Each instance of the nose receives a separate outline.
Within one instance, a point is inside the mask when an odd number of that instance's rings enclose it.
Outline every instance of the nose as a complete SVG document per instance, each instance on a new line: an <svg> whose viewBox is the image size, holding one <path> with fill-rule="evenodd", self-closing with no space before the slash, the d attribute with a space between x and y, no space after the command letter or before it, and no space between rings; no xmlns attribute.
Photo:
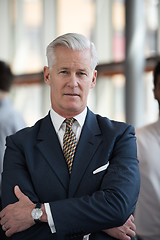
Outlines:
<svg viewBox="0 0 160 240"><path fill-rule="evenodd" d="M78 86L78 79L76 75L75 74L71 74L68 82L68 87L69 85L72 89L73 88Z"/></svg>

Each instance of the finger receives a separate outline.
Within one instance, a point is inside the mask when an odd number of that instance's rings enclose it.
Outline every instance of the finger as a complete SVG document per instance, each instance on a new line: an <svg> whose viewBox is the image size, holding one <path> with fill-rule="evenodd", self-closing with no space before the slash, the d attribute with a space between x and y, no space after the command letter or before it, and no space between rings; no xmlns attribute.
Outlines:
<svg viewBox="0 0 160 240"><path fill-rule="evenodd" d="M118 239L123 240L131 240L131 239L130 235L128 235L124 233L121 232L118 238Z"/></svg>
<svg viewBox="0 0 160 240"><path fill-rule="evenodd" d="M2 225L2 230L5 231L6 229L5 230L5 225Z"/></svg>
<svg viewBox="0 0 160 240"><path fill-rule="evenodd" d="M127 235L133 238L134 238L136 234L134 230L130 229L129 229L127 233Z"/></svg>
<svg viewBox="0 0 160 240"><path fill-rule="evenodd" d="M3 231L6 231L10 228L6 225L3 225L2 227Z"/></svg>
<svg viewBox="0 0 160 240"><path fill-rule="evenodd" d="M0 213L0 219L2 219L3 218L5 214L5 210L3 209Z"/></svg>
<svg viewBox="0 0 160 240"><path fill-rule="evenodd" d="M133 223L135 222L133 222L129 219L126 223L125 225L130 229L132 229L134 232L136 229L136 225Z"/></svg>
<svg viewBox="0 0 160 240"><path fill-rule="evenodd" d="M136 225L133 223L130 224L130 229L134 231L136 231Z"/></svg>
<svg viewBox="0 0 160 240"><path fill-rule="evenodd" d="M128 218L133 222L134 222L134 216L132 215Z"/></svg>
<svg viewBox="0 0 160 240"><path fill-rule="evenodd" d="M20 200L20 198L24 196L24 195L21 191L19 187L19 186L16 185L14 188L14 192L17 198Z"/></svg>
<svg viewBox="0 0 160 240"><path fill-rule="evenodd" d="M5 233L5 234L7 237L11 237L15 232L11 229L8 229Z"/></svg>
<svg viewBox="0 0 160 240"><path fill-rule="evenodd" d="M3 218L0 223L1 223L2 226L8 221L4 218Z"/></svg>

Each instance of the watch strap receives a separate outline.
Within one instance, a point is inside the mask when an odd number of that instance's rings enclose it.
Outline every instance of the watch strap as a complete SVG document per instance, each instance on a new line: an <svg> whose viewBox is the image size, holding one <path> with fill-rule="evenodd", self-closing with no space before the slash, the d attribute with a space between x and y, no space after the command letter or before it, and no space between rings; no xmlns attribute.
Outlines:
<svg viewBox="0 0 160 240"><path fill-rule="evenodd" d="M38 202L35 207L35 208L39 208L40 209L42 205L43 204Z"/></svg>
<svg viewBox="0 0 160 240"><path fill-rule="evenodd" d="M42 205L43 204L38 202L35 207L36 210L36 208L40 209ZM40 219L34 219L35 223L40 223L41 222Z"/></svg>

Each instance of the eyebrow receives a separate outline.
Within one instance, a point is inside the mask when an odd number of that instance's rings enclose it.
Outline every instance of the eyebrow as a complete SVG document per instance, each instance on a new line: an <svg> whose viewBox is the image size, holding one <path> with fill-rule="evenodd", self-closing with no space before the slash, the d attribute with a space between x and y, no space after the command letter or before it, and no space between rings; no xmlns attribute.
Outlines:
<svg viewBox="0 0 160 240"><path fill-rule="evenodd" d="M78 69L78 71L88 72L88 70L84 68L85 69Z"/></svg>
<svg viewBox="0 0 160 240"><path fill-rule="evenodd" d="M64 70L70 70L72 68L66 67L61 67L57 69L57 71ZM88 71L86 68L83 69L81 68L75 71L89 72Z"/></svg>

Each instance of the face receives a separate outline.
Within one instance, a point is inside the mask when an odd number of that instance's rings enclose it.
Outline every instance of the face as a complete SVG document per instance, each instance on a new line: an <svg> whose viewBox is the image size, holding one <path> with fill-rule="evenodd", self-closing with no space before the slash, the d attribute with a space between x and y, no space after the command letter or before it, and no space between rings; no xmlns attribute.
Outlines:
<svg viewBox="0 0 160 240"><path fill-rule="evenodd" d="M44 68L44 79L46 83L50 86L51 94L51 101L52 107L57 113L66 118L75 116L82 112L85 108L87 104L87 100L89 92L89 90L95 86L97 73L96 71L91 70L91 57L90 50L74 51L63 46L58 46L55 50L56 60L51 70L47 67Z"/></svg>
<svg viewBox="0 0 160 240"><path fill-rule="evenodd" d="M158 77L158 82L157 80L156 86L153 90L155 99L158 101L158 102L160 106L160 74Z"/></svg>

